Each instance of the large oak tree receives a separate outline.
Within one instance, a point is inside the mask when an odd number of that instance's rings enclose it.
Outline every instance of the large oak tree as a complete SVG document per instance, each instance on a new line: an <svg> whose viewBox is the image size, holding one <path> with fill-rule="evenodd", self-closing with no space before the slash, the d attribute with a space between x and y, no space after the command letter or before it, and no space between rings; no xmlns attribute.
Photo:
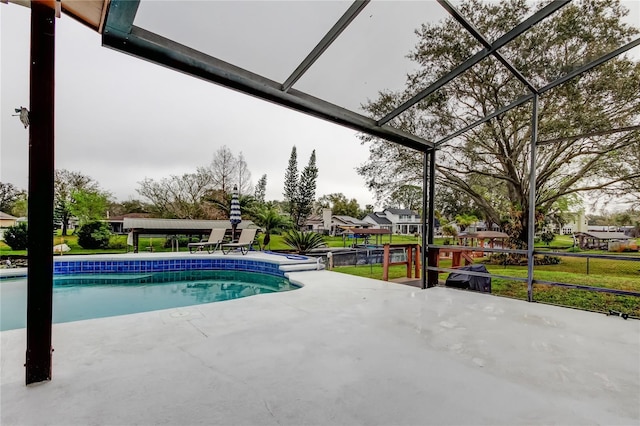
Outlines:
<svg viewBox="0 0 640 426"><path fill-rule="evenodd" d="M529 177L531 126L531 103L514 109L444 144L437 153L437 183L470 198L486 220L499 224L505 217L516 218L515 235L520 241L526 241L529 200ZM506 45L500 52L537 87L542 87L579 66L614 50L637 36L638 30L622 22L626 12L617 0L575 1ZM629 56L622 55L547 92L539 100L539 141L602 131L638 124L640 113L640 64ZM536 165L536 211L543 213L564 197L588 193L619 193L638 190L638 170L631 162L640 141L640 131L630 131L561 141L539 146ZM394 126L435 141L507 105L527 92L526 87L493 57L488 57L429 97L390 122ZM418 41L409 57L419 65L418 70L407 77L406 89L399 92L385 92L363 107L375 118L380 118L410 97L462 63L480 49L478 42L450 17L438 23L422 25L416 32ZM404 184L421 184L423 168L421 153L363 134L362 141L369 143L370 157L358 170L380 200ZM537 7L524 0L503 1L498 3L466 0L458 8L487 39L495 40L532 14Z"/></svg>

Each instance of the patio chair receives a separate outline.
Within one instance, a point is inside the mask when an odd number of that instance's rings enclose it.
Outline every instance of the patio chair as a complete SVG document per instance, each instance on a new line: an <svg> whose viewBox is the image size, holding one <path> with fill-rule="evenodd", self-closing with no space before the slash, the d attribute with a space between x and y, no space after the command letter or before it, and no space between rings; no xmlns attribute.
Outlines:
<svg viewBox="0 0 640 426"><path fill-rule="evenodd" d="M210 254L216 251L220 246L223 241L224 236L226 232L226 228L213 228L208 239L209 240L202 240L201 242L193 243L188 243L189 252L192 253L206 249Z"/></svg>
<svg viewBox="0 0 640 426"><path fill-rule="evenodd" d="M227 254L231 251L239 249L244 256L255 245L257 245L259 251L261 249L259 244L256 239L256 234L258 229L254 228L246 228L241 231L241 234L238 240L230 243L223 243L221 247L223 254Z"/></svg>

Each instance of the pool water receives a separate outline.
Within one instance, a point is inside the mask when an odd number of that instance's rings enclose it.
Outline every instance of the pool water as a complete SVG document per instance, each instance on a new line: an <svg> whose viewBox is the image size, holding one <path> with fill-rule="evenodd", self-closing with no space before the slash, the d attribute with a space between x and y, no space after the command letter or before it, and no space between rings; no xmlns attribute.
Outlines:
<svg viewBox="0 0 640 426"><path fill-rule="evenodd" d="M53 304L53 322L58 323L113 316L194 305L228 300L260 294L286 291L296 289L286 278L263 274L237 271L199 271L166 272L131 274L93 274L71 275L54 277ZM26 327L27 279L0 280L0 331Z"/></svg>

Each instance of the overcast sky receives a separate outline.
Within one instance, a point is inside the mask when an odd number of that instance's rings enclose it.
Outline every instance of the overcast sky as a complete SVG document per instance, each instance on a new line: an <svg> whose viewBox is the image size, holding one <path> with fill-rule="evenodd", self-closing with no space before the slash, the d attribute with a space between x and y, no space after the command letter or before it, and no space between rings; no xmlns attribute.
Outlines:
<svg viewBox="0 0 640 426"><path fill-rule="evenodd" d="M361 206L376 203L354 168L367 160L368 151L356 137L357 132L170 70L101 46L100 35L63 14L56 22L56 132L55 167L83 172L96 180L119 200L139 197L135 190L144 178L160 179L171 174L183 174L210 163L214 152L225 144L236 154L243 152L255 183L264 173L268 176L267 199L282 199L284 174L292 146L297 145L299 170L307 163L312 150L316 149L318 170L317 196L337 192L358 200ZM412 64L404 57L415 42L413 31L419 23L415 13L408 13L406 8L436 10L439 17L444 15L435 2L405 2L405 9L392 8L392 2L381 2L370 8L332 47L333 52L295 87L312 92L318 88L318 76L324 75L326 99L353 108L383 88L400 88ZM28 132L13 114L13 109L29 103L29 9L11 3L0 5L1 49L1 180L26 189L28 184ZM235 59L242 66L275 78L288 75L350 4L333 2L313 15L305 11L303 2L285 2L296 19L285 16L267 28L255 28L251 39L262 44L260 48L243 58L226 58L234 49L218 51L222 59ZM171 8L179 2L142 2L135 24L153 30L172 28L158 17L176 17ZM177 33L163 33L176 38L220 40L224 19L208 28L216 28L212 36L202 37L203 25L195 16L185 16L173 22L190 22ZM309 27L308 35L297 41L278 30L287 21ZM379 29L383 19L403 20L402 32L393 37ZM230 27L225 41L236 39L240 47L252 44L240 38L243 29ZM355 63L349 57L366 45L370 52ZM212 54L226 44L196 46ZM276 46L271 62L264 58L264 49ZM221 2L198 2L199 7L226 5ZM379 66L389 59L392 54L397 66ZM269 21L251 18L250 25ZM253 18L265 15L254 10Z"/></svg>

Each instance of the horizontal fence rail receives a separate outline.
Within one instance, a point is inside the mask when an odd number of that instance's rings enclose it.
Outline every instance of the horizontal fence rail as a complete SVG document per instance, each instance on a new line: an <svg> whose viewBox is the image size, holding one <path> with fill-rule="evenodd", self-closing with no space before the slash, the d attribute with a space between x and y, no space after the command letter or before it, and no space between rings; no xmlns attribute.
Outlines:
<svg viewBox="0 0 640 426"><path fill-rule="evenodd" d="M624 312L626 317L640 317L640 256L635 253L624 254L616 253L585 253L563 252L537 247L534 253L535 263L532 270L533 301L593 310L608 313ZM519 298L525 298L525 283L529 279L526 261L510 263L507 255L526 256L526 250L472 246L429 244L427 252L428 263L425 268L431 278L431 286L435 283L443 284L449 273L463 274L472 277L485 277L493 280L492 293ZM484 264L490 272L469 271L461 268L465 263L474 264ZM594 296L579 296L580 292L590 293ZM489 261L493 255L498 255L493 261ZM442 258L442 252L449 253ZM504 273L500 273L500 268L504 268ZM446 277L441 277L440 273L445 273Z"/></svg>

